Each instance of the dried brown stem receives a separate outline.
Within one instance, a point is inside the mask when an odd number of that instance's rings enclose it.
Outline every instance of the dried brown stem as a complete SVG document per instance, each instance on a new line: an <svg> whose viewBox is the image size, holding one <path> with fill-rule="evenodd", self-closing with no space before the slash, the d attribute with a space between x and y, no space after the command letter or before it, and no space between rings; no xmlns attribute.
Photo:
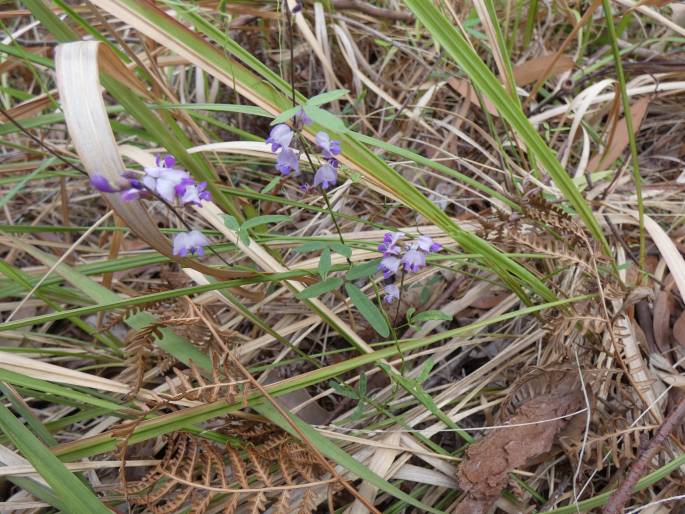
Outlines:
<svg viewBox="0 0 685 514"><path fill-rule="evenodd" d="M603 510L603 514L619 514L629 499L635 486L642 476L646 473L648 465L653 460L661 445L677 425L679 425L685 416L685 397L680 402L677 407L667 418L663 423L647 447L640 456L634 463L626 479L611 497Z"/></svg>
<svg viewBox="0 0 685 514"><path fill-rule="evenodd" d="M401 21L410 21L414 19L413 14L409 12L382 8L373 5L366 1L354 0L333 0L333 6L339 10L355 10L369 15L376 18L387 19Z"/></svg>

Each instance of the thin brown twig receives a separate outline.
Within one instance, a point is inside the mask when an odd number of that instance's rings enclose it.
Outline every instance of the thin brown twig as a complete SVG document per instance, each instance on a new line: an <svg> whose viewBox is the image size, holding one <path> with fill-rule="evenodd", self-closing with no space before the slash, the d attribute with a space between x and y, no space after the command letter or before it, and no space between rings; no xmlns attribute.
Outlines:
<svg viewBox="0 0 685 514"><path fill-rule="evenodd" d="M603 514L619 514L631 496L635 486L642 476L646 473L648 465L655 457L662 444L676 426L678 426L685 416L685 399L684 397L663 423L653 438L637 460L633 464L628 475L625 480L621 485L612 495L603 510Z"/></svg>

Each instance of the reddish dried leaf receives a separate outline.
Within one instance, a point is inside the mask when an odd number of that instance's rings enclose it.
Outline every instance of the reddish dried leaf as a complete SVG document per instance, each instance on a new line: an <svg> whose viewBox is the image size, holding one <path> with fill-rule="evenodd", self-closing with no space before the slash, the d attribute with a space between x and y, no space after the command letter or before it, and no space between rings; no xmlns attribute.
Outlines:
<svg viewBox="0 0 685 514"><path fill-rule="evenodd" d="M567 427L573 418L556 419L578 410L582 405L582 396L577 383L564 380L554 393L538 396L523 403L508 421L511 427L491 431L482 439L472 444L466 451L466 457L459 467L457 475L460 488L468 494L457 510L457 514L471 514L486 511L508 484L510 472L516 468L523 467L550 451L562 430ZM521 426L515 426L533 422L554 419L546 422Z"/></svg>
<svg viewBox="0 0 685 514"><path fill-rule="evenodd" d="M575 64L572 58L568 55L561 55L555 59L555 54L551 54L531 59L514 67L512 71L517 85L522 86L534 83L541 79L545 80L551 76L560 74L573 68Z"/></svg>
<svg viewBox="0 0 685 514"><path fill-rule="evenodd" d="M619 122L614 125L612 133L609 138L608 146L603 153L594 156L588 164L587 170L591 172L600 170L609 165L619 157L627 147L629 143L628 133L625 118L622 118ZM638 132L645 115L651 99L650 97L643 97L631 105L631 114L633 129L636 134Z"/></svg>
<svg viewBox="0 0 685 514"><path fill-rule="evenodd" d="M656 344L661 352L666 352L671 346L671 334L670 319L673 305L672 294L667 291L660 291L657 296L654 306L653 313L653 331Z"/></svg>
<svg viewBox="0 0 685 514"><path fill-rule="evenodd" d="M678 343L685 347L685 310L680 315L676 321L673 326L673 336Z"/></svg>
<svg viewBox="0 0 685 514"><path fill-rule="evenodd" d="M481 105L479 98L470 82L466 79L454 78L448 79L448 84L460 95L467 99L472 103L478 106ZM488 98L483 97L483 104L490 114L494 116L500 116L496 108Z"/></svg>

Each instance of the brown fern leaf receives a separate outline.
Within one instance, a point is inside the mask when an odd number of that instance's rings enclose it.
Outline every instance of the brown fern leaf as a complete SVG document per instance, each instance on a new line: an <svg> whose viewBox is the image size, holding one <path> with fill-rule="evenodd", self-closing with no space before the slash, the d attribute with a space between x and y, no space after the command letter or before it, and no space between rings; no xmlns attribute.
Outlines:
<svg viewBox="0 0 685 514"><path fill-rule="evenodd" d="M242 488L248 488L248 482L246 474L246 469L238 451L227 443L226 449L231 465L231 470L234 478L236 482L240 484Z"/></svg>
<svg viewBox="0 0 685 514"><path fill-rule="evenodd" d="M249 509L250 514L259 514L266 510L267 506L267 500L266 495L262 492L257 492L259 493L254 493L250 500L250 511Z"/></svg>
<svg viewBox="0 0 685 514"><path fill-rule="evenodd" d="M254 448L248 446L246 449L246 453L248 457L253 469L266 486L271 486L272 484L271 479L269 475L268 469L264 467L261 458Z"/></svg>
<svg viewBox="0 0 685 514"><path fill-rule="evenodd" d="M279 493L279 498L277 503L273 507L273 514L289 514L292 512L290 502L290 493L288 490L284 490Z"/></svg>
<svg viewBox="0 0 685 514"><path fill-rule="evenodd" d="M192 487L180 487L180 492L170 498L167 496L164 503L161 505L154 505L151 510L155 514L171 514L176 512L186 503L193 491Z"/></svg>
<svg viewBox="0 0 685 514"><path fill-rule="evenodd" d="M308 488L305 492L300 503L298 507L297 514L311 514L316 508L316 491L312 488Z"/></svg>
<svg viewBox="0 0 685 514"><path fill-rule="evenodd" d="M222 514L234 514L236 511L239 503L240 495L238 494L231 494L229 498L224 507Z"/></svg>

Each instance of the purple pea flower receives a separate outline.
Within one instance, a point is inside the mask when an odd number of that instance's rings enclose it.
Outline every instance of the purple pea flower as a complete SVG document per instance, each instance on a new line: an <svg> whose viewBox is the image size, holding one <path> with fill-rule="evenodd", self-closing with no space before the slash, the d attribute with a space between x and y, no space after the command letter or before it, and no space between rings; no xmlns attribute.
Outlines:
<svg viewBox="0 0 685 514"><path fill-rule="evenodd" d="M271 129L269 136L266 140L266 144L271 144L271 151L275 152L280 149L288 149L293 137L293 130L286 124L278 124Z"/></svg>
<svg viewBox="0 0 685 514"><path fill-rule="evenodd" d="M426 254L419 249L417 244L413 244L405 253L402 257L401 261L404 266L404 271L418 272L421 268L425 266L426 262Z"/></svg>
<svg viewBox="0 0 685 514"><path fill-rule="evenodd" d="M387 232L384 236L384 242L378 246L378 250L386 256L391 255L397 255L400 253L400 249L397 242L406 235L402 232Z"/></svg>
<svg viewBox="0 0 685 514"><path fill-rule="evenodd" d="M145 174L142 180L145 187L169 203L173 203L177 194L176 187L185 184L189 184L192 180L187 172L172 168L163 167L144 167Z"/></svg>
<svg viewBox="0 0 685 514"><path fill-rule="evenodd" d="M428 236L423 235L418 237L417 242L417 247L422 251L428 253L441 251L439 250L443 247L438 243L434 242L432 238Z"/></svg>
<svg viewBox="0 0 685 514"><path fill-rule="evenodd" d="M313 184L315 187L320 186L325 190L337 183L337 172L335 168L329 164L325 163L318 169L315 175Z"/></svg>
<svg viewBox="0 0 685 514"><path fill-rule="evenodd" d="M276 169L283 175L288 176L292 170L296 176L299 174L299 155L295 151L290 148L284 147L277 155Z"/></svg>
<svg viewBox="0 0 685 514"><path fill-rule="evenodd" d="M313 121L305 112L302 108L294 115L293 119L295 126L299 129L307 125L310 125Z"/></svg>
<svg viewBox="0 0 685 514"><path fill-rule="evenodd" d="M386 279L390 277L398 271L400 266L401 262L400 258L392 255L384 257L381 261L379 265L378 269L383 271L384 275Z"/></svg>
<svg viewBox="0 0 685 514"><path fill-rule="evenodd" d="M400 290L398 286L394 284L388 284L384 286L384 294L385 292L384 300L386 303L391 304L396 300L399 300Z"/></svg>
<svg viewBox="0 0 685 514"><path fill-rule="evenodd" d="M196 183L194 179L190 178L184 180L175 187L175 192L178 196L182 205L187 205L187 204L200 206L202 202L211 200L211 195L209 191L206 191L207 182Z"/></svg>
<svg viewBox="0 0 685 514"><path fill-rule="evenodd" d="M167 155L163 157L161 155L157 155L155 159L157 168L173 168L176 163L176 158L171 155Z"/></svg>
<svg viewBox="0 0 685 514"><path fill-rule="evenodd" d="M200 256L204 256L204 247L209 244L209 240L198 230L191 230L193 231L177 233L173 239L173 255L184 257L189 254L196 254Z"/></svg>
<svg viewBox="0 0 685 514"><path fill-rule="evenodd" d="M120 189L111 184L108 179L104 176L100 174L94 174L90 180L91 184L94 188L100 192L107 193L112 193L119 192Z"/></svg>
<svg viewBox="0 0 685 514"><path fill-rule="evenodd" d="M121 199L125 202L127 202L139 199L144 196L145 192L141 183L138 179L136 179L134 174L127 172L122 175L121 185L117 186L113 185L106 177L100 174L94 174L91 178L91 185L97 190L104 193L121 193Z"/></svg>
<svg viewBox="0 0 685 514"><path fill-rule="evenodd" d="M144 192L137 188L131 188L121 192L120 198L125 202L128 202L140 199L144 194Z"/></svg>
<svg viewBox="0 0 685 514"><path fill-rule="evenodd" d="M316 143L319 147L324 158L328 159L332 159L336 155L340 154L341 149L340 145L340 141L332 140L327 132L321 131L316 134L315 139Z"/></svg>

